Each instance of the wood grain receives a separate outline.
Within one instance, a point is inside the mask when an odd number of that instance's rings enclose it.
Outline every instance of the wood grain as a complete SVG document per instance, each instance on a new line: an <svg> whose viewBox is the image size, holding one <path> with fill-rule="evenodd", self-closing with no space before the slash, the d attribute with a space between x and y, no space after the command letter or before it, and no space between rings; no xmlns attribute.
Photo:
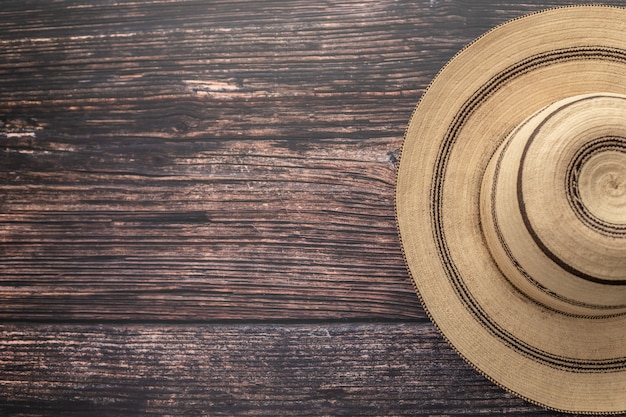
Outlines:
<svg viewBox="0 0 626 417"><path fill-rule="evenodd" d="M403 415L412 416L497 414L534 416L551 414L504 392L469 368L439 337L430 324L378 324L366 323L340 324L322 324L236 326L228 325L153 326L15 325L0 325L0 371L3 381L0 396L0 412L4 415L124 416L220 416L224 415L287 416L306 416Z"/></svg>
<svg viewBox="0 0 626 417"><path fill-rule="evenodd" d="M237 2L144 2L44 7L15 2L4 10L5 59L0 109L6 113L2 176L2 318L186 319L329 317L418 317L422 315L405 273L393 222L394 163L404 127L419 90L432 74L416 75L409 61L419 61L413 47L417 37L398 36L411 21L433 28L438 22L419 22L424 5L416 6L413 19L405 20L396 5L384 4L369 8L344 3L314 6L307 2L250 4ZM440 52L432 50L420 59L429 62ZM445 18L445 8L432 13Z"/></svg>

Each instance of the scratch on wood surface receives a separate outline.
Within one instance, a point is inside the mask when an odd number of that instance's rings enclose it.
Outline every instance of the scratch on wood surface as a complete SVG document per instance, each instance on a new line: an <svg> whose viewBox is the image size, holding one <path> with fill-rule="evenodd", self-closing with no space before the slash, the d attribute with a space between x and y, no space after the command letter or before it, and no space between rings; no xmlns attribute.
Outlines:
<svg viewBox="0 0 626 417"><path fill-rule="evenodd" d="M43 130L43 126L34 119L30 118L13 118L15 119L0 120L0 137L14 138L25 137L35 137L36 133L35 132Z"/></svg>
<svg viewBox="0 0 626 417"><path fill-rule="evenodd" d="M187 90L190 91L199 96L207 96L212 94L210 93L217 93L234 92L241 91L242 87L236 83L232 82L224 81L202 80L184 80Z"/></svg>

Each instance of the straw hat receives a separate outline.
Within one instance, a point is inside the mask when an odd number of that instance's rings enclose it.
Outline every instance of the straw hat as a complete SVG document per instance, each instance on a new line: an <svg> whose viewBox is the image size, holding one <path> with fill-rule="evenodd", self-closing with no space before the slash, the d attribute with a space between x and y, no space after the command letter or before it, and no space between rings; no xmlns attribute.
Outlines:
<svg viewBox="0 0 626 417"><path fill-rule="evenodd" d="M398 226L407 265L423 304L435 324L461 356L489 379L531 402L560 411L590 413L614 413L626 411L626 9L604 6L582 6L553 9L516 19L486 33L456 55L438 74L420 101L407 128L397 177L396 206Z"/></svg>

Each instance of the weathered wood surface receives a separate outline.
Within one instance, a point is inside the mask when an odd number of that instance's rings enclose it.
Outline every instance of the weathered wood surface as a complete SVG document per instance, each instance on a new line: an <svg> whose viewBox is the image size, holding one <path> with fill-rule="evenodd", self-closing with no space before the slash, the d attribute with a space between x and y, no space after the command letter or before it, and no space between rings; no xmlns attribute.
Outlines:
<svg viewBox="0 0 626 417"><path fill-rule="evenodd" d="M445 415L505 412L516 415L551 415L505 393L467 367L433 330L417 300L406 273L393 218L395 166L405 126L422 92L441 66L474 37L504 21L542 8L584 2L442 1L213 1L3 0L0 9L0 321L0 414L10 415Z"/></svg>
<svg viewBox="0 0 626 417"><path fill-rule="evenodd" d="M261 415L319 416L404 415L408 416L485 414L544 415L543 411L501 390L476 373L470 371L467 364L447 347L430 324L326 324L292 325L179 325L92 326L76 325L0 325L0 372L3 376L3 388L0 394L0 414L30 416L44 411L50 415L79 416L156 415L184 416Z"/></svg>

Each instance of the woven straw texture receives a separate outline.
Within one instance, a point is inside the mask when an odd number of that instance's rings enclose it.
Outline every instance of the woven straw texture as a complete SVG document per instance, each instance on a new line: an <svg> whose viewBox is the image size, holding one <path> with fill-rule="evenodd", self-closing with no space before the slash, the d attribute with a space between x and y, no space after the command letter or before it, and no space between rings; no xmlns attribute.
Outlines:
<svg viewBox="0 0 626 417"><path fill-rule="evenodd" d="M446 338L469 363L495 382L529 401L560 411L586 413L614 413L626 411L626 9L600 6L557 8L511 21L485 34L455 56L437 75L415 110L406 133L398 172L396 206L398 226L407 265L426 310Z"/></svg>

